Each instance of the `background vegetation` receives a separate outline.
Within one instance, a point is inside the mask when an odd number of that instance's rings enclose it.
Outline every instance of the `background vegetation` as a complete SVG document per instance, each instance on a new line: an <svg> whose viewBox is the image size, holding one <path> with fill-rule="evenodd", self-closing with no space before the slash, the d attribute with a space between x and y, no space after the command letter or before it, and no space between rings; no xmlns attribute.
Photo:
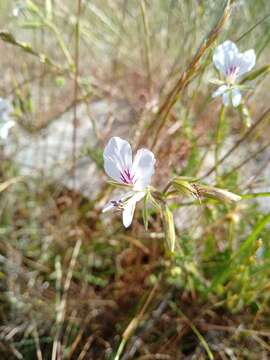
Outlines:
<svg viewBox="0 0 270 360"><path fill-rule="evenodd" d="M0 359L268 359L270 352L269 288L270 264L269 225L269 158L269 78L270 4L268 0L244 0L234 1L212 0L94 0L88 1L40 0L14 1L1 0L0 5L0 55L1 73L0 96L12 102L13 109L10 115L16 122L7 139L1 139L0 188L1 193L0 262L1 291L0 314ZM148 231L144 229L141 211L138 207L131 229L124 230L119 214L100 214L112 190L103 173L102 152L107 140L114 135L125 137L136 147L144 146L152 149L158 159L153 185L161 190L174 175L199 178L207 184L216 185L242 195L242 200L234 205L210 199L199 201L186 193L170 202L176 228L176 250L172 255L167 251L162 218L154 209L150 209ZM223 113L221 100L210 98L215 87L210 81L218 76L211 61L214 48L227 38L235 42L242 51L254 48L258 57L255 69L243 82L249 86L244 93L244 102L238 109L228 108Z"/></svg>

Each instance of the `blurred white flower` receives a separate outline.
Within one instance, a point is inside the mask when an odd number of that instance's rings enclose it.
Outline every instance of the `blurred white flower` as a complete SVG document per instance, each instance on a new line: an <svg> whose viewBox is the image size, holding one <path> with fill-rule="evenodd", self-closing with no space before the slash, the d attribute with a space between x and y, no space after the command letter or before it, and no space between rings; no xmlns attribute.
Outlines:
<svg viewBox="0 0 270 360"><path fill-rule="evenodd" d="M115 208L122 212L123 225L126 227L130 226L132 221L135 209L136 203L142 199L146 195L147 188L150 184L151 178L154 173L155 158L153 153L147 149L142 149L138 150L133 161L132 156L132 150L130 144L126 141L118 137L112 137L109 141L104 150L103 156L104 160L104 167L106 174L120 185L125 185L130 190L126 193L113 199L104 207L103 212L105 212Z"/></svg>
<svg viewBox="0 0 270 360"><path fill-rule="evenodd" d="M256 59L256 55L253 49L245 51L244 53L240 53L236 45L232 41L227 40L216 48L214 52L213 59L214 64L220 73L224 78L224 83L213 93L212 97L222 96L224 105L227 106L231 104L235 107L239 106L241 102L242 96L239 87L237 86L237 82L241 76L250 71L255 65Z"/></svg>
<svg viewBox="0 0 270 360"><path fill-rule="evenodd" d="M13 9L12 13L14 17L19 17L22 12L23 14L24 9L25 11L25 6L22 2L18 2L20 3L17 3Z"/></svg>
<svg viewBox="0 0 270 360"><path fill-rule="evenodd" d="M4 140L7 139L7 138L9 134L9 130L15 125L15 120L14 122L11 118L12 109L13 111L10 101L2 98L0 98L0 138Z"/></svg>

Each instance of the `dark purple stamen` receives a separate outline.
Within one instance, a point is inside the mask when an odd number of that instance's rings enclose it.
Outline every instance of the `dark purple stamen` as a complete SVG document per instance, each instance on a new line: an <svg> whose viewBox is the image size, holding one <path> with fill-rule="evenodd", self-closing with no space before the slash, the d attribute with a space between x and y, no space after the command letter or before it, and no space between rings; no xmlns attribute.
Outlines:
<svg viewBox="0 0 270 360"><path fill-rule="evenodd" d="M131 175L130 171L128 169L126 170L122 171L124 172L120 172L121 180L126 184L133 184L134 175Z"/></svg>
<svg viewBox="0 0 270 360"><path fill-rule="evenodd" d="M235 66L236 65L232 65L226 70L226 74L227 76L231 76L235 77L237 74L239 70L239 67Z"/></svg>
<svg viewBox="0 0 270 360"><path fill-rule="evenodd" d="M111 202L113 206L119 210L123 210L124 206L124 204L122 200L112 200Z"/></svg>

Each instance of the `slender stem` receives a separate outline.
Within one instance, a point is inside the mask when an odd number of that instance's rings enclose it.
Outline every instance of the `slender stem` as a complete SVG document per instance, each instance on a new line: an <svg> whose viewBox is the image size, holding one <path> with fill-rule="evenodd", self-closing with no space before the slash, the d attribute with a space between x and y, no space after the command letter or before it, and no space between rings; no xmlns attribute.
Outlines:
<svg viewBox="0 0 270 360"><path fill-rule="evenodd" d="M74 247L69 266L66 278L64 283L63 290L63 294L61 297L61 288L62 272L61 267L60 258L58 258L56 263L57 281L57 316L56 320L57 330L53 345L53 348L51 360L61 359L61 345L60 341L62 326L64 322L66 313L67 301L68 294L74 270L79 253L82 243L80 239L78 239Z"/></svg>
<svg viewBox="0 0 270 360"><path fill-rule="evenodd" d="M173 181L171 179L165 186L162 192L164 194L169 190L171 186Z"/></svg>
<svg viewBox="0 0 270 360"><path fill-rule="evenodd" d="M270 13L269 13L267 14L263 17L263 18L258 21L253 25L246 31L237 38L236 42L239 42L241 40L250 33L258 26L262 24L265 20L267 20L270 15Z"/></svg>
<svg viewBox="0 0 270 360"><path fill-rule="evenodd" d="M157 282L152 289L149 294L143 306L138 315L133 318L127 327L122 336L122 338L116 353L114 360L119 360L122 353L129 339L138 326L143 317L146 310L148 306L152 300L154 296L154 295L158 288L160 283L158 282Z"/></svg>
<svg viewBox="0 0 270 360"><path fill-rule="evenodd" d="M55 35L59 45L63 52L67 60L69 65L72 68L74 66L72 58L66 45L59 31L55 25L51 22L46 20L44 23Z"/></svg>
<svg viewBox="0 0 270 360"><path fill-rule="evenodd" d="M251 199L261 197L270 197L270 192L262 192L260 193L249 193L242 195L241 194L242 199Z"/></svg>
<svg viewBox="0 0 270 360"><path fill-rule="evenodd" d="M202 176L199 180L201 180L207 177L215 171L216 167L223 163L242 143L243 142L247 139L250 135L259 125L262 122L269 117L270 113L270 107L265 110L265 111L260 117L244 134L234 145L222 158L218 160L217 164L214 165L206 174Z"/></svg>
<svg viewBox="0 0 270 360"><path fill-rule="evenodd" d="M141 0L140 2L140 6L143 23L144 31L145 36L143 37L144 39L145 55L145 59L147 71L148 85L149 92L151 93L152 87L152 83L151 66L152 68L151 61L151 57L150 40L150 36L148 19L147 15L146 8L145 0Z"/></svg>
<svg viewBox="0 0 270 360"><path fill-rule="evenodd" d="M215 162L216 180L216 184L220 183L219 182L219 169L218 164L220 153L221 148L222 144L222 133L225 115L225 108L223 104L222 106L219 115L218 121L216 134L215 153Z"/></svg>
<svg viewBox="0 0 270 360"><path fill-rule="evenodd" d="M114 360L119 360L122 353L124 349L126 343L126 339L122 338L122 339L119 346L117 350L117 352L114 358Z"/></svg>
<svg viewBox="0 0 270 360"><path fill-rule="evenodd" d="M253 154L249 154L244 160L237 165L224 175L223 174L223 179L230 177L232 174L240 169L249 162L265 151L269 146L270 148L270 140L269 142L260 148L255 152Z"/></svg>
<svg viewBox="0 0 270 360"><path fill-rule="evenodd" d="M213 354L208 344L205 339L194 324L192 322L182 311L180 308L175 305L175 303L171 302L170 301L170 305L173 311L174 311L183 318L183 319L186 323L188 325L198 338L201 344L204 348L206 352L209 359L211 360L215 359L214 358Z"/></svg>
<svg viewBox="0 0 270 360"><path fill-rule="evenodd" d="M72 142L73 146L72 151L72 158L73 180L73 188L75 191L76 185L76 156L77 134L77 107L78 89L78 85L79 63L79 56L80 34L80 22L81 4L81 0L78 0L77 5L77 19L75 27L75 64L74 87L74 96L73 119L73 125Z"/></svg>

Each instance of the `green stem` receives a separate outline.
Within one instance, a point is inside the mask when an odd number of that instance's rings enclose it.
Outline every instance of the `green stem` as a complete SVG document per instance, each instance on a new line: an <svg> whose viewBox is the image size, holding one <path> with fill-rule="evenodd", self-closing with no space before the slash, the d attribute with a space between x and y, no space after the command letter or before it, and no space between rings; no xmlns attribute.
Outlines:
<svg viewBox="0 0 270 360"><path fill-rule="evenodd" d="M220 152L222 144L222 133L225 115L225 107L226 106L222 105L219 115L218 123L217 128L216 134L215 149L215 162L216 180L216 184L220 183L219 182L219 166L218 168L219 162Z"/></svg>
<svg viewBox="0 0 270 360"><path fill-rule="evenodd" d="M118 346L117 352L114 358L114 360L119 360L122 353L126 344L126 339L123 338L120 343L119 348Z"/></svg>
<svg viewBox="0 0 270 360"><path fill-rule="evenodd" d="M175 305L175 303L171 302L170 301L170 306L174 312L175 311L179 316L181 316L186 323L191 329L195 334L199 340L201 344L205 350L207 355L210 360L213 360L214 358L213 354L208 344L205 339L196 327L188 317L182 312L180 308Z"/></svg>
<svg viewBox="0 0 270 360"><path fill-rule="evenodd" d="M172 184L172 180L170 180L165 186L163 190L162 189L162 194L166 194L170 188Z"/></svg>
<svg viewBox="0 0 270 360"><path fill-rule="evenodd" d="M59 45L65 56L71 69L75 68L74 67L74 63L69 51L66 46L64 41L59 31L55 25L51 22L47 20L46 19L44 23L55 35Z"/></svg>
<svg viewBox="0 0 270 360"><path fill-rule="evenodd" d="M260 193L249 193L242 195L241 194L242 199L251 199L261 197L270 197L270 192L262 192Z"/></svg>

